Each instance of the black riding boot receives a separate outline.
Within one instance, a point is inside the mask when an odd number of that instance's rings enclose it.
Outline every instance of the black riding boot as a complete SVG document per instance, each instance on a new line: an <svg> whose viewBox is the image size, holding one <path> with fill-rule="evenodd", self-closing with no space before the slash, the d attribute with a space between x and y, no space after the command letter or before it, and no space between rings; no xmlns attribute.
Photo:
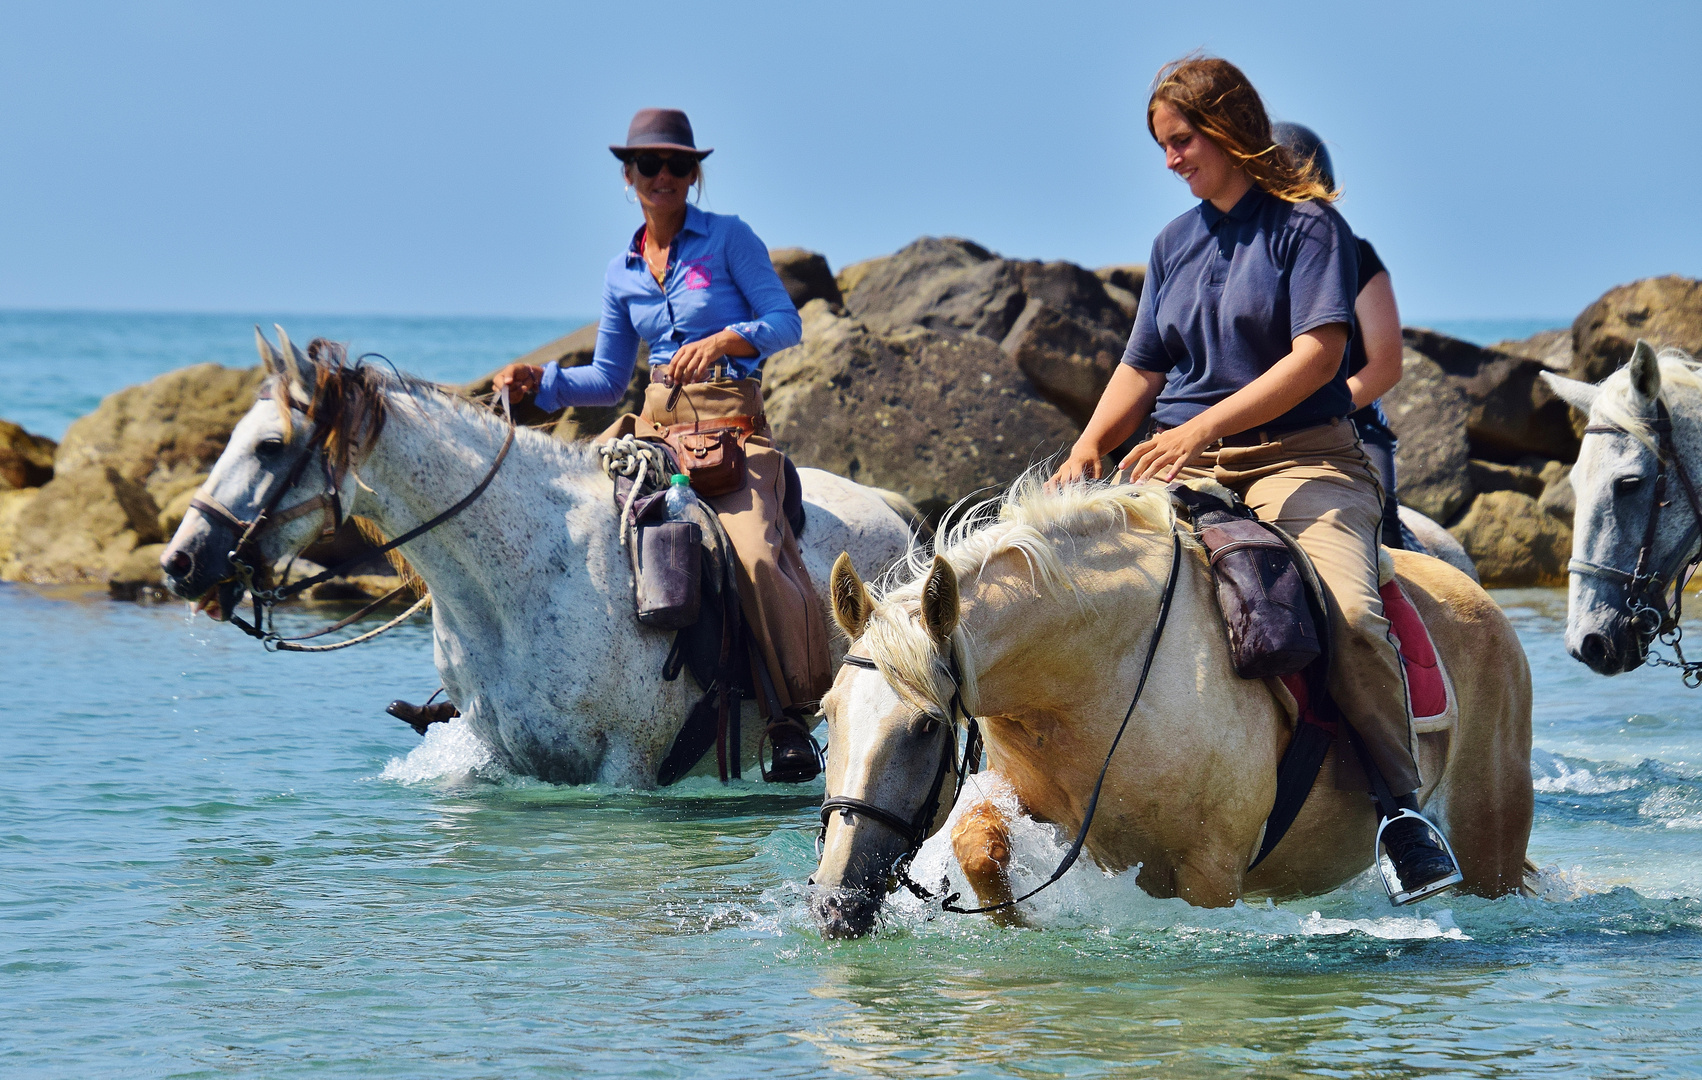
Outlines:
<svg viewBox="0 0 1702 1080"><path fill-rule="evenodd" d="M444 722L460 715L458 709L448 701L418 706L397 698L386 707L386 712L410 725L419 735L424 736L429 726L434 723Z"/></svg>
<svg viewBox="0 0 1702 1080"><path fill-rule="evenodd" d="M820 752L802 720L792 716L788 716L767 728L767 736L772 748L772 765L765 779L782 783L802 783L814 779L821 770Z"/></svg>
<svg viewBox="0 0 1702 1080"><path fill-rule="evenodd" d="M1393 898L1397 905L1409 904L1437 894L1462 881L1462 876L1453 859L1439 841L1440 833L1423 817L1399 816L1402 810L1419 815L1419 806L1413 793L1395 799L1394 811L1381 807L1385 820L1393 819L1382 831L1382 842L1397 873L1401 888Z"/></svg>

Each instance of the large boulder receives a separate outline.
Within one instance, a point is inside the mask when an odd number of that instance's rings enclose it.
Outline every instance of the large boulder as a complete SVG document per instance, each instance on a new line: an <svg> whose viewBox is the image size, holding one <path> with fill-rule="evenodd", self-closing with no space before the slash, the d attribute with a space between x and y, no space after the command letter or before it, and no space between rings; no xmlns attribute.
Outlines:
<svg viewBox="0 0 1702 1080"><path fill-rule="evenodd" d="M1139 298L1111 281L1135 284L1131 267L1117 267L1102 275L1064 261L1047 262L1007 260L966 239L924 237L891 256L850 267L839 277L847 311L875 334L889 333L904 327L919 327L947 334L972 334L1000 343L1040 396L1062 410L1079 427L1086 423L1125 346Z"/></svg>
<svg viewBox="0 0 1702 1080"><path fill-rule="evenodd" d="M1105 284L1106 292L1123 311L1131 326L1136 316L1146 274L1146 266L1142 264L1122 264L1098 268L1093 272Z"/></svg>
<svg viewBox="0 0 1702 1080"><path fill-rule="evenodd" d="M1466 422L1470 404L1465 393L1434 360L1410 348L1404 349L1402 380L1381 399L1398 442L1396 464L1400 501L1428 517L1445 523L1470 502L1473 494L1467 469L1471 454Z"/></svg>
<svg viewBox="0 0 1702 1080"><path fill-rule="evenodd" d="M1572 346L1573 335L1570 327L1541 331L1527 338L1519 340L1504 340L1489 346L1490 350L1537 361L1547 370L1564 373L1570 370L1573 360Z"/></svg>
<svg viewBox="0 0 1702 1080"><path fill-rule="evenodd" d="M57 444L45 437L34 435L12 422L0 420L0 491L38 487L52 479L54 456Z"/></svg>
<svg viewBox="0 0 1702 1080"><path fill-rule="evenodd" d="M5 578L41 584L106 583L139 546L163 541L158 529L159 509L143 484L126 476L115 465L99 465L64 471L19 506L11 526L11 552L3 571Z"/></svg>
<svg viewBox="0 0 1702 1080"><path fill-rule="evenodd" d="M777 441L799 465L816 467L903 495L934 521L957 500L981 492L994 493L1033 464L1072 444L1076 425L1039 394L996 343L978 334L940 332L910 325L879 333L859 319L838 315L822 300L806 305L804 344L772 358L765 377L766 410Z"/></svg>
<svg viewBox="0 0 1702 1080"><path fill-rule="evenodd" d="M260 368L230 369L207 363L179 369L107 396L93 412L72 422L57 450L54 465L55 477L86 470L113 469L126 480L142 485L151 494L173 487L185 477L206 473L221 454L236 423L253 405L263 374Z"/></svg>
<svg viewBox="0 0 1702 1080"><path fill-rule="evenodd" d="M1408 327L1403 332L1404 345L1436 362L1450 381L1464 393L1467 403L1466 427L1474 457L1510 463L1529 455L1568 461L1575 460L1579 439L1573 429L1570 406L1556 396L1539 376L1545 369L1542 362L1485 348L1429 330Z"/></svg>
<svg viewBox="0 0 1702 1080"><path fill-rule="evenodd" d="M769 251L771 262L795 307L800 309L812 299L823 299L831 306L838 306L844 301L839 287L824 255L801 248L784 248Z"/></svg>
<svg viewBox="0 0 1702 1080"><path fill-rule="evenodd" d="M1671 275L1640 280L1610 290L1578 316L1572 327L1573 360L1569 374L1572 378L1595 383L1627 362L1639 337L1658 347L1669 346L1681 348L1695 356L1702 356L1702 281Z"/></svg>
<svg viewBox="0 0 1702 1080"><path fill-rule="evenodd" d="M1541 509L1537 500L1522 492L1503 490L1478 494L1462 518L1449 529L1475 562L1485 587L1504 587L1563 584L1572 544L1571 527Z"/></svg>

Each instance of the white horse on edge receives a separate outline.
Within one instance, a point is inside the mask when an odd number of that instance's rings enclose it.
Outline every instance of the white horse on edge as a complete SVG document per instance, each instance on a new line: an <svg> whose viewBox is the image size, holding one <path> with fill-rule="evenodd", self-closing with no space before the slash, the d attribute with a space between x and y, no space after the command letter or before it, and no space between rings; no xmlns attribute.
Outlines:
<svg viewBox="0 0 1702 1080"><path fill-rule="evenodd" d="M1677 348L1657 351L1640 339L1628 364L1595 385L1547 373L1542 376L1558 395L1589 418L1570 479L1576 499L1565 647L1573 657L1600 674L1615 675L1644 665L1657 633L1676 644L1667 591L1673 588L1702 545L1702 521L1690 487L1702 474L1702 373L1695 359Z"/></svg>
<svg viewBox="0 0 1702 1080"><path fill-rule="evenodd" d="M674 635L640 625L634 616L632 567L621 542L611 483L593 449L520 428L506 459L481 497L458 515L401 548L432 594L435 663L449 698L503 767L554 782L650 787L699 693L689 674L667 682L661 673ZM344 365L340 347L315 341L305 356L283 336L277 351L256 331L269 377L255 405L239 423L201 491L239 520L252 521L264 505L298 504L328 485L338 495L323 513L277 511L255 537L256 562L266 566L311 544L334 507L370 520L387 536L398 536L449 507L484 478L509 432L501 418L428 383L396 377L372 365ZM905 553L911 530L880 492L822 471L800 469L807 524L799 544L823 603L834 557L843 551L872 574L882 571ZM215 513L189 513L161 558L169 583L177 595L200 600L213 617L226 621L242 596L230 555L235 526ZM753 766L761 733L754 703L745 703L741 760ZM275 495L301 453L315 455L297 474L299 494ZM844 644L830 634L836 664Z"/></svg>

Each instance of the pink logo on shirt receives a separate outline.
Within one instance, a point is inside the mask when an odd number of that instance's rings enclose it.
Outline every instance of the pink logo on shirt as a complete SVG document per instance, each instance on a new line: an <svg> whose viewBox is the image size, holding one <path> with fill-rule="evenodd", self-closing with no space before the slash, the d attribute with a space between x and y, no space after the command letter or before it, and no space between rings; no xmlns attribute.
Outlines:
<svg viewBox="0 0 1702 1080"><path fill-rule="evenodd" d="M683 264L684 276L684 287L688 290L697 290L711 288L712 275L706 259Z"/></svg>

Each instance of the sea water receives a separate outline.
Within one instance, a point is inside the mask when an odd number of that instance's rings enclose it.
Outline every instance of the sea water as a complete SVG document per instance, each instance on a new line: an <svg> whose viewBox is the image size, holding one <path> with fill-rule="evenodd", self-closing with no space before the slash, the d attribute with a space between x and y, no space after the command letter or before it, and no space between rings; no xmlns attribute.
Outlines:
<svg viewBox="0 0 1702 1080"><path fill-rule="evenodd" d="M139 605L0 584L0 1076L750 1077L755 1076L1674 1076L1702 1076L1702 696L1662 670L1600 679L1563 654L1564 597L1558 589L1496 592L1530 655L1535 694L1533 859L1543 868L1539 898L1444 898L1396 911L1369 877L1325 897L1209 912L1144 896L1131 879L1080 866L1033 906L1039 929L1007 929L899 899L869 940L829 943L814 930L804 899L821 783L785 788L692 779L664 792L553 786L504 774L458 722L435 726L424 740L381 711L393 696L421 700L437 687L425 620L352 650L320 656L277 655L177 604ZM566 328L505 324L460 371L446 357L440 378L470 378ZM1043 873L1062 850L1053 830L1024 821L1016 832L1019 875ZM322 615L298 610L279 617L285 632L317 626ZM917 861L930 880L947 869L937 841ZM399 332L366 346L406 354L419 345ZM0 407L9 416L14 365Z"/></svg>

